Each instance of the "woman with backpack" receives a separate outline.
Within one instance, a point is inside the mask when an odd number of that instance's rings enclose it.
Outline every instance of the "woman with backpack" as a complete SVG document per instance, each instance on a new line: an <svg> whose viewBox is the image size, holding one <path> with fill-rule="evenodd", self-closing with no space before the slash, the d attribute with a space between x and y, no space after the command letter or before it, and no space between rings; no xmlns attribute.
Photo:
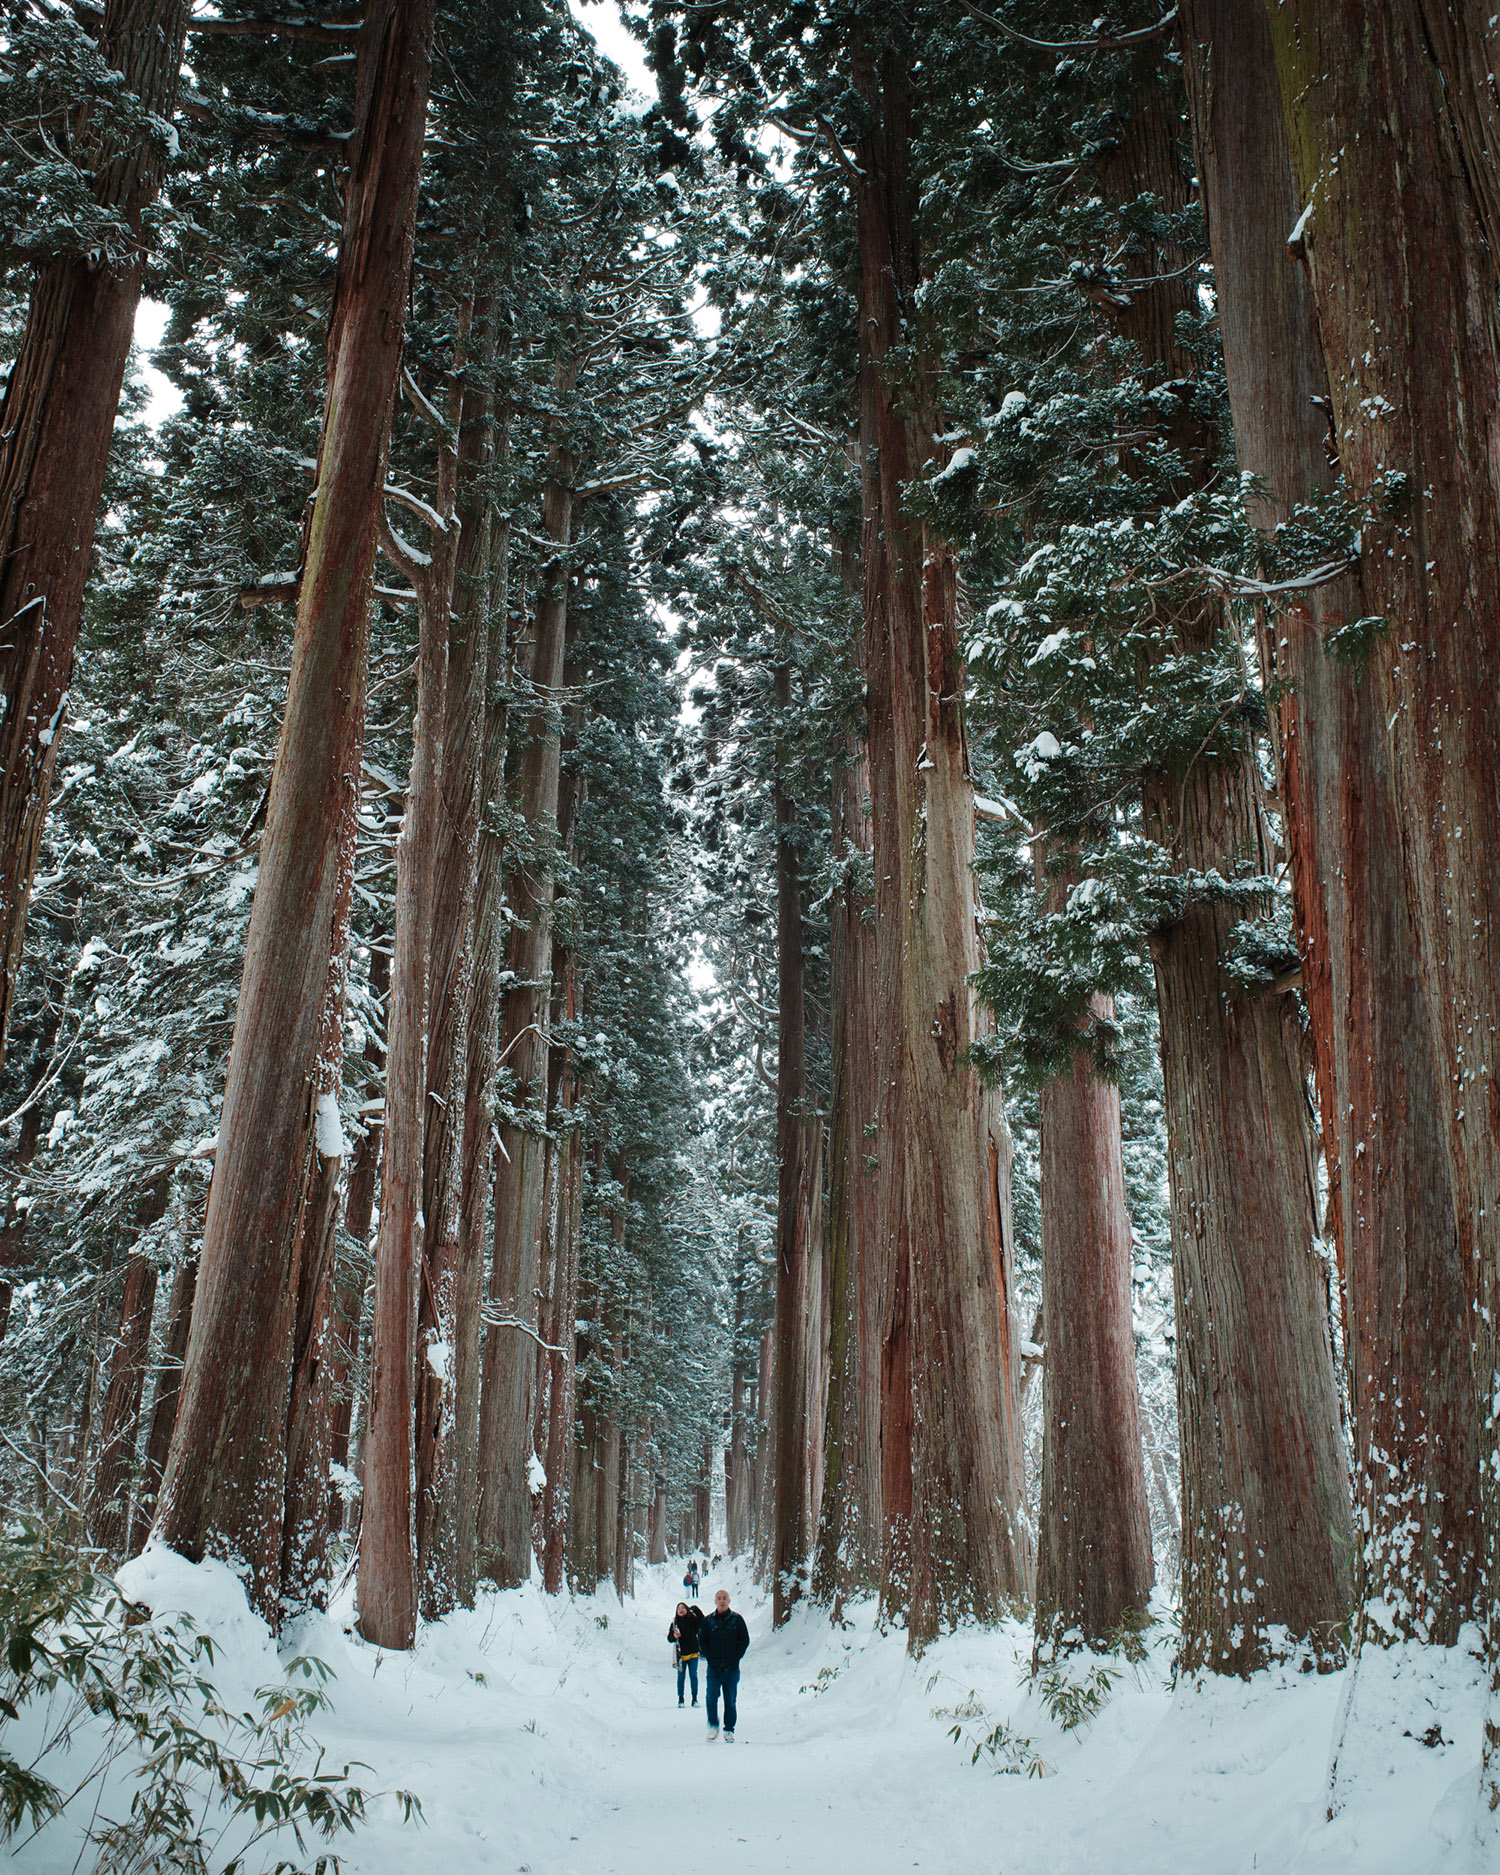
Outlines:
<svg viewBox="0 0 1500 1875"><path fill-rule="evenodd" d="M684 1706L684 1678L690 1679L693 1707L698 1705L698 1636L704 1617L702 1611L695 1605L679 1602L667 1636L674 1645L674 1660L676 1665L678 1702L679 1708Z"/></svg>

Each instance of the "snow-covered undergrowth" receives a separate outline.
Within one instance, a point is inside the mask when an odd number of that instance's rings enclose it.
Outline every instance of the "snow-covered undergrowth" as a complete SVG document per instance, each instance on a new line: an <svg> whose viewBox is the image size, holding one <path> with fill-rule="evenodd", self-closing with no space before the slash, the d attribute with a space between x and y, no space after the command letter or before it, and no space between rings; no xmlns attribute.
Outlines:
<svg viewBox="0 0 1500 1875"><path fill-rule="evenodd" d="M425 1630L413 1655L382 1654L347 1632L345 1606L284 1636L280 1657L315 1654L332 1668L331 1705L311 1726L331 1763L356 1762L366 1791L414 1791L424 1820L404 1823L397 1797L371 1797L365 1826L338 1846L345 1870L363 1875L492 1871L505 1875L764 1875L789 1870L881 1875L917 1868L981 1875L1470 1875L1483 1865L1471 1850L1481 1694L1472 1658L1459 1653L1384 1663L1361 1691L1357 1736L1339 1764L1340 1815L1326 1822L1330 1752L1345 1676L1279 1673L1167 1690L1165 1637L1142 1664L1104 1663L1090 1700L1032 1686L1024 1673L1030 1637L1021 1625L951 1636L913 1664L897 1635L877 1635L870 1606L855 1607L842 1633L810 1609L773 1636L765 1599L734 1569L709 1573L698 1601L726 1585L750 1624L736 1743L707 1745L703 1710L678 1710L666 1628L680 1590L675 1567L641 1571L637 1597L547 1598L532 1584ZM220 1688L230 1701L275 1678L278 1655L224 1571L152 1553L122 1571L122 1587L162 1615L181 1609L215 1637ZM63 1875L74 1867L81 1837L56 1824L14 1860L18 1875Z"/></svg>

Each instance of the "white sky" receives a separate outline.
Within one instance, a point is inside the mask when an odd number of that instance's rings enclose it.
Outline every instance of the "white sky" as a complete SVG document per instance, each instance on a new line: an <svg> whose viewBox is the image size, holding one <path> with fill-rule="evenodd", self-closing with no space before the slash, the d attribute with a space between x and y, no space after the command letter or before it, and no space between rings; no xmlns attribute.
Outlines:
<svg viewBox="0 0 1500 1875"><path fill-rule="evenodd" d="M148 356L162 340L169 312L166 304L144 299L138 307L134 330L135 343L140 355L139 362L150 391L150 397L145 413L146 421L154 428L181 407L182 396L165 376L147 361Z"/></svg>
<svg viewBox="0 0 1500 1875"><path fill-rule="evenodd" d="M624 26L615 0L570 0L570 7L576 19L589 31L602 53L613 61L625 74L633 89L652 100L656 95L655 82L645 63L643 48Z"/></svg>

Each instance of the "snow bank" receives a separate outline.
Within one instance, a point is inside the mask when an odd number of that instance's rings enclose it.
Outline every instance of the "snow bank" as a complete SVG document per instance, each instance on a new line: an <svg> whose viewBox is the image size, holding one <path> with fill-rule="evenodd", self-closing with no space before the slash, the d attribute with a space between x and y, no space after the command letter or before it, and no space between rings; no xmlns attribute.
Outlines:
<svg viewBox="0 0 1500 1875"><path fill-rule="evenodd" d="M879 1634L872 1603L850 1606L841 1630L810 1608L773 1634L765 1601L734 1566L708 1572L697 1599L706 1608L721 1585L746 1616L753 1641L742 1672L738 1741L707 1745L704 1710L678 1709L667 1626L680 1593L680 1561L638 1572L638 1596L547 1597L534 1582L424 1629L412 1654L382 1653L354 1635L349 1597L283 1636L280 1654L315 1653L333 1669L332 1708L313 1728L334 1764L359 1759L366 1789L411 1788L423 1802L424 1822L406 1826L393 1797L372 1801L368 1826L340 1850L348 1875L410 1875L411 1869L539 1875L805 1875L892 1875L915 1867L959 1875L1479 1875L1472 1839L1480 1692L1476 1664L1466 1649L1367 1656L1339 1783L1341 1810L1327 1822L1331 1744L1346 1700L1346 1676L1284 1672L1168 1687L1169 1631L1138 1666L1118 1662L1107 1700L1093 1719L1069 1731L1027 1674L1031 1635L1020 1623L948 1637L913 1663L899 1634ZM249 1689L276 1677L276 1650L228 1570L152 1550L121 1573L122 1587L161 1614L180 1609L217 1639L219 1678ZM26 1875L51 1865L18 1860Z"/></svg>

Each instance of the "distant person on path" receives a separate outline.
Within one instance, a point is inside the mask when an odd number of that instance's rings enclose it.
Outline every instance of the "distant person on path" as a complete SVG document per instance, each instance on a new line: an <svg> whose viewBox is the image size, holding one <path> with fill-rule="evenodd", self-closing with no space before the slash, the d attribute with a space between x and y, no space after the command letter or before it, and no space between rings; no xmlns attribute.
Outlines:
<svg viewBox="0 0 1500 1875"><path fill-rule="evenodd" d="M719 1738L719 1697L722 1690L724 1704L724 1742L734 1742L737 1715L737 1691L740 1674L740 1662L749 1647L748 1630L742 1616L730 1608L730 1597L727 1590L719 1589L715 1595L715 1610L703 1622L698 1634L698 1645L706 1665L706 1699L709 1743Z"/></svg>
<svg viewBox="0 0 1500 1875"><path fill-rule="evenodd" d="M678 1706L683 1708L685 1677L690 1679L693 1707L698 1705L699 1633L705 1618L698 1607L679 1602L667 1636L674 1645L674 1657L676 1662Z"/></svg>
<svg viewBox="0 0 1500 1875"><path fill-rule="evenodd" d="M700 1585L700 1576L695 1557L690 1559L683 1581L683 1585L691 1594L696 1595Z"/></svg>

